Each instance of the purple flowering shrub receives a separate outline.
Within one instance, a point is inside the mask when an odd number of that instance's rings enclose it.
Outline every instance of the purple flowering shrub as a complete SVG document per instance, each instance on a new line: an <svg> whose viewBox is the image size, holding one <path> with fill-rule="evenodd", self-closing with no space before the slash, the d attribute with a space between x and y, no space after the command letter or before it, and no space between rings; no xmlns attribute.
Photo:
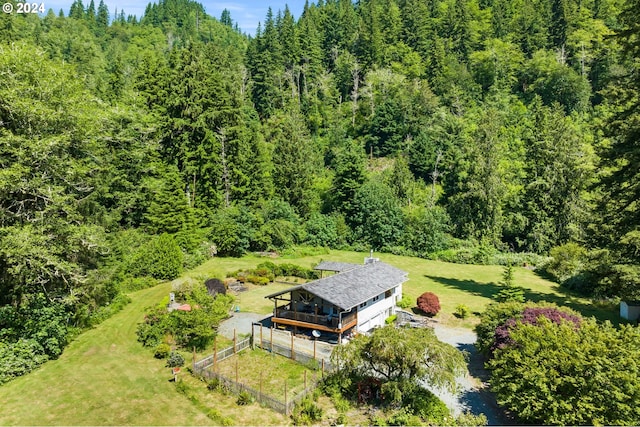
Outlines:
<svg viewBox="0 0 640 427"><path fill-rule="evenodd" d="M580 316L568 313L552 307L528 307L523 310L521 317L509 319L495 329L494 337L494 341L490 349L491 354L497 349L501 349L516 344L509 334L517 324L524 324L539 325L539 318L543 316L555 324L560 324L563 322L571 322L575 325L576 329L580 326L582 320Z"/></svg>

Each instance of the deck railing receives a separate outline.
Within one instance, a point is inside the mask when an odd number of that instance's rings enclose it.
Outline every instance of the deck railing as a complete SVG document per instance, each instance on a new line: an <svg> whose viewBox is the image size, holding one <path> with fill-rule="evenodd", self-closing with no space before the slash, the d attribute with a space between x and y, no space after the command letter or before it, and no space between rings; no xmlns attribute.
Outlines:
<svg viewBox="0 0 640 427"><path fill-rule="evenodd" d="M274 317L278 318L289 319L307 323L322 325L330 328L339 329L339 318L336 314L331 316L305 312L293 311L287 308L280 307L275 309ZM343 327L356 319L356 313L347 313L342 315L342 323Z"/></svg>

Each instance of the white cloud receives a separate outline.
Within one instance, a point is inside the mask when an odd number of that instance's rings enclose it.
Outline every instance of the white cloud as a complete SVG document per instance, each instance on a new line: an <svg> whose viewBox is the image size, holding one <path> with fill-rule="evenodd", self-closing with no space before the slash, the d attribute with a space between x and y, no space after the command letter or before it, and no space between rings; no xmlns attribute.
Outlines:
<svg viewBox="0 0 640 427"><path fill-rule="evenodd" d="M220 10L221 11L225 9L229 10L230 12L239 11L237 12L245 11L246 9L245 5L234 3L227 3L213 2L213 6L216 10Z"/></svg>

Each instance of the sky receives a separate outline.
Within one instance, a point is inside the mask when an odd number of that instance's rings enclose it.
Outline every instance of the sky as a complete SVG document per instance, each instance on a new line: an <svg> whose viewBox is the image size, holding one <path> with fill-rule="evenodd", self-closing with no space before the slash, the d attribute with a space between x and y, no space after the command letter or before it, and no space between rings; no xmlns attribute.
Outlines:
<svg viewBox="0 0 640 427"><path fill-rule="evenodd" d="M219 19L224 8L230 11L233 22L238 24L242 32L254 35L259 22L264 22L269 5L272 9L275 16L278 10L284 10L286 3L295 18L299 18L304 6L305 0L229 0L225 1L203 0L196 0L202 4L209 15ZM153 2L152 0L103 0L109 9L110 14L113 19L117 7L118 12L124 9L126 15L135 15L139 18L143 15L147 4ZM73 0L35 0L44 2L46 10L51 9L57 14L61 8L67 16ZM88 5L91 0L83 0L83 4ZM94 0L95 6L99 5L99 0Z"/></svg>

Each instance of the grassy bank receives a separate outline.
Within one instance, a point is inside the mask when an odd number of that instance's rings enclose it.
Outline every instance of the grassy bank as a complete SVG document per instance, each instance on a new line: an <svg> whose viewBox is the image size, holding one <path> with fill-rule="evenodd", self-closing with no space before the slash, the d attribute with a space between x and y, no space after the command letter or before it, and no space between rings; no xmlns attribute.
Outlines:
<svg viewBox="0 0 640 427"><path fill-rule="evenodd" d="M152 301L156 301L169 292L170 285L166 283L156 287L131 294L132 302L120 312L95 328L84 333L70 344L59 359L49 362L32 373L0 387L0 399L2 406L0 413L0 424L6 425L209 425L212 421L199 411L183 396L176 392L174 384L168 381L171 377L170 370L164 367L164 361L154 359L150 351L142 347L136 340L135 332L137 323L144 317L144 308Z"/></svg>

